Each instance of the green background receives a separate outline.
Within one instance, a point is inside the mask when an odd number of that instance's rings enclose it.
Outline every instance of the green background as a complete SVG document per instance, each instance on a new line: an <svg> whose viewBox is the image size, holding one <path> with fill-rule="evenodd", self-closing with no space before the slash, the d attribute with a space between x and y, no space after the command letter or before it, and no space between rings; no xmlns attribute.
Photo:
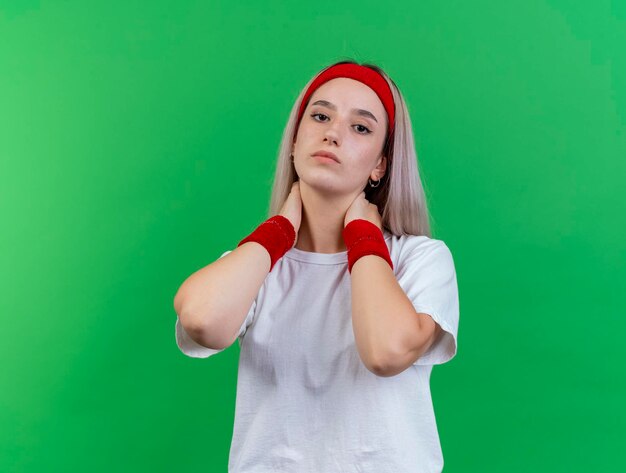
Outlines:
<svg viewBox="0 0 626 473"><path fill-rule="evenodd" d="M211 359L186 358L175 346L173 296L186 277L232 248L265 218L278 145L291 106L305 82L326 64L347 58L378 63L394 78L408 102L424 182L434 218L433 237L446 241L455 258L460 296L459 353L454 360L433 370L432 389L446 472L617 471L626 468L623 446L626 428L624 350L626 260L624 179L626 175L626 3L617 1L333 2L124 1L114 2L0 2L0 150L1 270L0 470L4 472L82 471L226 471L234 413L239 348L236 344Z"/></svg>

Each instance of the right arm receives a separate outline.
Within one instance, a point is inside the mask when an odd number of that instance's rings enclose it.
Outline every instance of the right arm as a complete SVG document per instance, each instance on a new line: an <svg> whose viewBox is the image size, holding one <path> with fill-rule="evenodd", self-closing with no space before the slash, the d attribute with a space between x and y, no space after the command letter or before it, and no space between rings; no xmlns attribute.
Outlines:
<svg viewBox="0 0 626 473"><path fill-rule="evenodd" d="M184 329L196 343L211 349L223 349L234 343L241 327L271 268L271 257L267 249L258 242L249 241L236 248L229 253L189 276L183 283L174 298L174 308ZM279 214L288 219L293 226L297 236L301 221L302 205L298 180L292 184L292 190L283 205Z"/></svg>
<svg viewBox="0 0 626 473"><path fill-rule="evenodd" d="M265 279L269 273L271 261L268 251L258 242L246 242L226 255L189 276L178 289L174 299L174 308L184 329L194 341L209 348L220 349L228 347L236 340L240 328Z"/></svg>

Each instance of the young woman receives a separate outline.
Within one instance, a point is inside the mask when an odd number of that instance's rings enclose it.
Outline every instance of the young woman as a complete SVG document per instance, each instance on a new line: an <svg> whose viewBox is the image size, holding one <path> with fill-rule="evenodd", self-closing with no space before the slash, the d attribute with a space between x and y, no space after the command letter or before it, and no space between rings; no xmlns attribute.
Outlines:
<svg viewBox="0 0 626 473"><path fill-rule="evenodd" d="M223 350L239 339L240 351L234 431L229 460L229 472L373 472L441 472L443 460L428 382L433 365L445 363L456 355L459 306L456 274L452 255L444 241L431 238L427 207L418 169L411 125L404 99L393 81L378 66L345 61L330 65L310 80L296 100L285 130L279 154L268 220L211 264L191 275L176 293L176 341L181 351L188 356L206 358Z"/></svg>

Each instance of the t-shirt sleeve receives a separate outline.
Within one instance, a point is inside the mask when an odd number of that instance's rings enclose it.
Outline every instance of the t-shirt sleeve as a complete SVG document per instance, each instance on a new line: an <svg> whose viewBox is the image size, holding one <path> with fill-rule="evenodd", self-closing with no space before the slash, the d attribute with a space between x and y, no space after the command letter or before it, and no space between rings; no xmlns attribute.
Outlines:
<svg viewBox="0 0 626 473"><path fill-rule="evenodd" d="M177 345L181 352L190 357L197 358L206 358L223 351L227 348L217 350L206 347L193 340L183 326L178 316L177 315L175 326L175 337ZM239 330L238 337L239 341L244 336L249 326L252 322L254 317L257 301L255 298ZM230 250L223 253L218 259L223 257L233 250Z"/></svg>
<svg viewBox="0 0 626 473"><path fill-rule="evenodd" d="M414 248L408 249L408 254L402 256L396 275L399 284L408 296L417 312L429 314L443 330L438 338L430 347L414 364L419 365L429 365L442 364L453 358L457 351L457 338L459 318L459 304L457 280L454 262L451 252L446 244L442 240L433 240L426 245L418 245Z"/></svg>

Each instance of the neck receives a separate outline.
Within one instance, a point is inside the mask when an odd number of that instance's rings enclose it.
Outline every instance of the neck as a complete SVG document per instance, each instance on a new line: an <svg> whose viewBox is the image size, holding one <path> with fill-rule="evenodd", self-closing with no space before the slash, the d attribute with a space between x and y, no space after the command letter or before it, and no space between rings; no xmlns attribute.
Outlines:
<svg viewBox="0 0 626 473"><path fill-rule="evenodd" d="M347 250L342 235L344 224L345 215L347 211L357 194L352 195L322 194L316 190L306 185L301 180L300 189L302 204L302 219L297 238L295 248L303 251L321 253L337 253Z"/></svg>

